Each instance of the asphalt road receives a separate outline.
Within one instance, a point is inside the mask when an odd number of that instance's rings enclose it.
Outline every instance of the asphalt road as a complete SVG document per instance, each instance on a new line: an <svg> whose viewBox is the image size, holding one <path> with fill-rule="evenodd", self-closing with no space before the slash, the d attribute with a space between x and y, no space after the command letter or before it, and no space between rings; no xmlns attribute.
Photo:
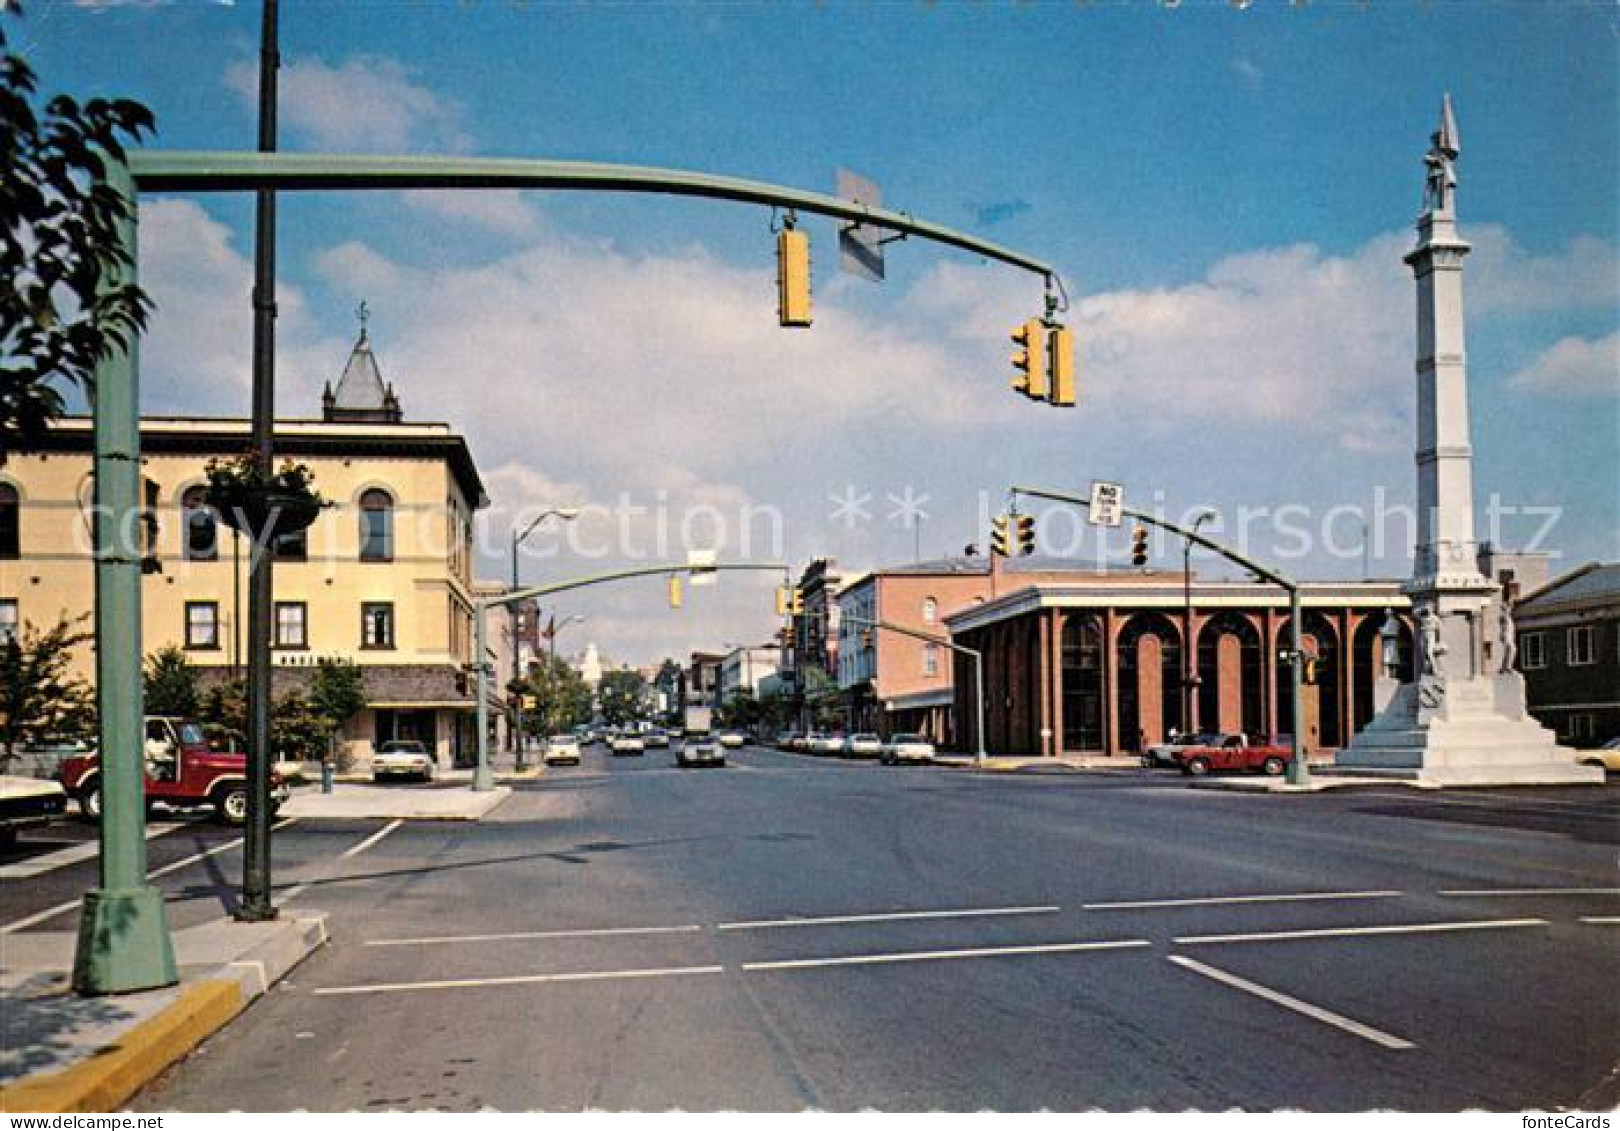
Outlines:
<svg viewBox="0 0 1620 1131"><path fill-rule="evenodd" d="M1208 792L1138 770L1081 774L996 774L851 763L748 749L725 770L672 768L667 751L617 760L592 747L583 764L526 785L482 823L289 823L275 838L279 900L329 912L333 943L137 1100L139 1110L667 1110L1404 1109L1611 1107L1620 1101L1620 947L1620 789L1408 792L1394 788L1284 797ZM219 915L240 875L232 834L191 822L153 836L150 848L176 924ZM37 917L93 881L93 860L0 884L0 931L65 928L73 916ZM1 878L34 857L0 865Z"/></svg>

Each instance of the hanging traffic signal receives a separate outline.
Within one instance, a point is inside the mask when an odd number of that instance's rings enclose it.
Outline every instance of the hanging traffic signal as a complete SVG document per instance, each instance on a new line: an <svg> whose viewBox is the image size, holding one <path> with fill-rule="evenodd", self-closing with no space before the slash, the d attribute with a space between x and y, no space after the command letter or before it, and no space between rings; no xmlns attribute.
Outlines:
<svg viewBox="0 0 1620 1131"><path fill-rule="evenodd" d="M1148 555L1148 530L1142 526L1138 526L1133 529L1132 536L1132 566L1141 567L1147 565Z"/></svg>
<svg viewBox="0 0 1620 1131"><path fill-rule="evenodd" d="M682 580L679 575L671 575L668 579L668 603L670 608L675 609L681 608L683 603L683 591Z"/></svg>
<svg viewBox="0 0 1620 1131"><path fill-rule="evenodd" d="M869 628L861 630L861 645L864 650L871 650L873 639L873 631Z"/></svg>
<svg viewBox="0 0 1620 1131"><path fill-rule="evenodd" d="M1002 557L1008 556L1009 550L1009 515L999 515L993 520L991 534L991 549L993 554Z"/></svg>
<svg viewBox="0 0 1620 1131"><path fill-rule="evenodd" d="M1036 546L1035 520L1032 515L1023 514L1014 516L1018 551L1021 556L1028 556L1034 553Z"/></svg>
<svg viewBox="0 0 1620 1131"><path fill-rule="evenodd" d="M792 592L788 586L778 586L775 593L775 602L776 612L779 617L786 617L792 612Z"/></svg>
<svg viewBox="0 0 1620 1131"><path fill-rule="evenodd" d="M1077 394L1074 331L1062 326L1054 326L1049 329L1047 336L1048 341L1050 386L1049 402L1055 406L1066 407L1075 406Z"/></svg>
<svg viewBox="0 0 1620 1131"><path fill-rule="evenodd" d="M1302 684L1307 685L1316 685L1318 681L1318 669L1319 661L1316 657L1306 656L1303 661L1302 672Z"/></svg>
<svg viewBox="0 0 1620 1131"><path fill-rule="evenodd" d="M1037 318L1025 322L1012 333L1011 340L1020 348L1010 357L1015 371L1011 384L1013 389L1032 399L1045 399L1049 392L1044 324Z"/></svg>
<svg viewBox="0 0 1620 1131"><path fill-rule="evenodd" d="M791 590L789 608L790 614L795 617L801 617L804 613L803 595L802 590L795 587Z"/></svg>
<svg viewBox="0 0 1620 1131"><path fill-rule="evenodd" d="M784 327L809 327L811 323L811 270L809 240L808 234L785 226L778 234L777 259L779 304L779 324Z"/></svg>

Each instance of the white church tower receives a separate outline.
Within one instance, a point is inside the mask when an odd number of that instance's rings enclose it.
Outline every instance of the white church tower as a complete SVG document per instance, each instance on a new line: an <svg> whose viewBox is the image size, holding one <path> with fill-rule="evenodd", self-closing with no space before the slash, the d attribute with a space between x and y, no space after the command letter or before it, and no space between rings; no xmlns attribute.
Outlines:
<svg viewBox="0 0 1620 1131"><path fill-rule="evenodd" d="M1339 755L1335 767L1355 773L1411 779L1437 785L1476 785L1602 782L1601 769L1575 765L1574 752L1557 746L1553 734L1526 714L1523 678L1515 668L1516 646L1511 610L1499 586L1480 573L1475 539L1461 264L1471 247L1457 235L1455 162L1461 149L1448 95L1426 161L1427 173L1417 247L1403 259L1414 271L1417 299L1417 483L1418 533L1413 576L1404 588L1411 600L1418 627L1415 683L1400 686L1384 710Z"/></svg>

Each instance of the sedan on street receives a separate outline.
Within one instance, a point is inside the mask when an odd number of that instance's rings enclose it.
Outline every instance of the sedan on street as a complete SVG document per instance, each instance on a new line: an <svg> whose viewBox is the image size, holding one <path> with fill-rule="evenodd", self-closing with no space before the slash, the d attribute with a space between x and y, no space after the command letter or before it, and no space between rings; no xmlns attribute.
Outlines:
<svg viewBox="0 0 1620 1131"><path fill-rule="evenodd" d="M616 736L611 740L610 747L612 754L616 756L627 755L641 756L645 750L645 743L640 736L632 734L621 734Z"/></svg>
<svg viewBox="0 0 1620 1131"><path fill-rule="evenodd" d="M719 734L718 739L720 746L727 749L738 749L746 745L746 737L741 732L733 731L724 731Z"/></svg>
<svg viewBox="0 0 1620 1131"><path fill-rule="evenodd" d="M581 761L581 752L578 740L570 735L554 735L549 738L543 760L547 766L558 765L579 765Z"/></svg>
<svg viewBox="0 0 1620 1131"><path fill-rule="evenodd" d="M883 747L882 739L875 733L855 733L845 739L841 753L847 758L880 758Z"/></svg>
<svg viewBox="0 0 1620 1131"><path fill-rule="evenodd" d="M919 734L900 733L893 736L888 744L884 746L880 757L883 764L894 765L905 763L926 764L935 756L935 745L925 737Z"/></svg>
<svg viewBox="0 0 1620 1131"><path fill-rule="evenodd" d="M720 767L726 765L726 757L719 744L707 735L688 737L676 750L675 765L685 768L706 767Z"/></svg>
<svg viewBox="0 0 1620 1131"><path fill-rule="evenodd" d="M412 778L425 782L432 781L436 767L436 759L423 742L415 740L392 740L383 743L380 749L373 755L372 766L373 781L380 783L391 778Z"/></svg>

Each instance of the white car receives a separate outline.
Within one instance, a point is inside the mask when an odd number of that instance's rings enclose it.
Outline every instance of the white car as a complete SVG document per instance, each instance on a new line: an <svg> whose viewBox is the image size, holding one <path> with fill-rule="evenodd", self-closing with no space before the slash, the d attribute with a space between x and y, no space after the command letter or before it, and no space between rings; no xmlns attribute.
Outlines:
<svg viewBox="0 0 1620 1131"><path fill-rule="evenodd" d="M1620 772L1620 736L1616 736L1595 750L1582 750L1577 756L1577 761L1584 765L1598 766L1608 772Z"/></svg>
<svg viewBox="0 0 1620 1131"><path fill-rule="evenodd" d="M742 733L734 731L724 731L718 737L718 741L721 746L727 749L740 749L746 744L746 738Z"/></svg>
<svg viewBox="0 0 1620 1131"><path fill-rule="evenodd" d="M907 762L928 763L935 755L935 745L921 734L895 734L884 747L880 756L884 764L895 765Z"/></svg>
<svg viewBox="0 0 1620 1131"><path fill-rule="evenodd" d="M630 734L622 734L614 737L609 745L613 755L642 755L645 750L645 744L641 736Z"/></svg>
<svg viewBox="0 0 1620 1131"><path fill-rule="evenodd" d="M855 733L845 739L841 753L846 757L852 758L881 757L883 743L879 736L872 733Z"/></svg>
<svg viewBox="0 0 1620 1131"><path fill-rule="evenodd" d="M436 768L435 757L422 742L414 740L392 740L384 743L373 756L372 771L374 782L381 782L389 778L406 777L428 782L433 779Z"/></svg>
<svg viewBox="0 0 1620 1131"><path fill-rule="evenodd" d="M806 748L809 753L816 754L838 754L842 752L843 746L843 736L839 734L833 734L814 732L808 736Z"/></svg>
<svg viewBox="0 0 1620 1131"><path fill-rule="evenodd" d="M667 732L655 729L646 732L643 737L644 747L649 749L656 747L668 748L670 743Z"/></svg>
<svg viewBox="0 0 1620 1131"><path fill-rule="evenodd" d="M580 745L572 735L553 735L548 740L544 758L545 765L579 765L581 760Z"/></svg>
<svg viewBox="0 0 1620 1131"><path fill-rule="evenodd" d="M719 744L712 738L705 734L688 738L677 748L675 756L675 765L683 767L724 766L726 762L726 757Z"/></svg>
<svg viewBox="0 0 1620 1131"><path fill-rule="evenodd" d="M56 781L7 775L0 777L0 846L8 847L15 842L18 832L24 828L46 825L66 812L67 794L63 786Z"/></svg>

